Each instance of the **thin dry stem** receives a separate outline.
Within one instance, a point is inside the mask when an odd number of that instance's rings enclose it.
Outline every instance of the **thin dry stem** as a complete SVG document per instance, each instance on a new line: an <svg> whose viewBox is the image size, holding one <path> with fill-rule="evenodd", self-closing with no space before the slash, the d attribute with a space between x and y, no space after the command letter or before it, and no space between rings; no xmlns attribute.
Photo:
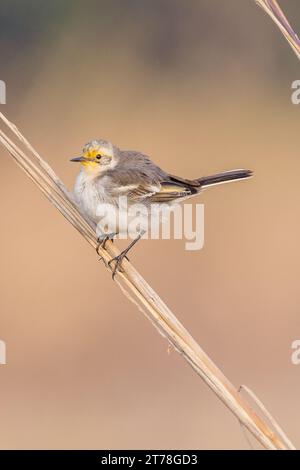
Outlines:
<svg viewBox="0 0 300 470"><path fill-rule="evenodd" d="M271 18L283 34L293 50L300 60L300 42L298 36L297 36L276 0L254 0Z"/></svg>
<svg viewBox="0 0 300 470"><path fill-rule="evenodd" d="M239 390L240 392L245 391L254 402L263 414L269 421L278 434L289 448L295 450L295 449L292 443L287 436L281 427L264 405L258 398L254 392L248 387L244 385L240 385Z"/></svg>
<svg viewBox="0 0 300 470"><path fill-rule="evenodd" d="M184 358L196 372L248 430L265 448L274 450L279 449L290 449L295 448L280 436L264 419L255 413L247 402L205 353L198 344L154 291L128 261L124 260L123 265L123 272L118 273L118 283L126 295L152 323L155 327ZM0 131L0 141L15 161L44 194L64 216L95 249L97 245L95 228L91 222L85 219L76 206L70 194L54 172L22 135L14 124L10 123L4 115L0 113L0 118L13 134L25 148L24 152L4 131ZM107 261L120 253L111 242L107 242L105 249L99 249L107 267Z"/></svg>

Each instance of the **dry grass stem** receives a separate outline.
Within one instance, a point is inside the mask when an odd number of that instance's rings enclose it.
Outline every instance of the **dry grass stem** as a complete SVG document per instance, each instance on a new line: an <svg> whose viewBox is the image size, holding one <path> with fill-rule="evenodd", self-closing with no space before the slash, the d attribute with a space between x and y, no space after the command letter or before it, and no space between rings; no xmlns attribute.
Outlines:
<svg viewBox="0 0 300 470"><path fill-rule="evenodd" d="M130 262L123 260L123 271L117 274L118 283L125 295L136 305L155 327L184 358L211 389L232 412L243 425L258 441L265 449L295 449L287 438L283 439L283 435L266 422L265 418L256 414L246 400L217 367L151 287L134 268ZM97 245L95 228L79 211L74 202L72 197L53 170L29 143L14 125L8 121L6 117L0 113L0 120L5 130L0 130L0 141L14 160L52 203L79 232L94 249ZM118 255L119 251L111 242L107 242L105 250L99 249L108 270L107 262L114 256ZM18 138L19 144L15 143Z"/></svg>
<svg viewBox="0 0 300 470"><path fill-rule="evenodd" d="M288 447L292 449L293 445L281 427L264 405L250 388L244 385L241 385L239 389L240 392L245 391L257 406L264 416L268 419L272 426Z"/></svg>
<svg viewBox="0 0 300 470"><path fill-rule="evenodd" d="M299 39L297 35L292 28L276 0L254 0L271 18L281 31L299 59L300 59L300 43Z"/></svg>

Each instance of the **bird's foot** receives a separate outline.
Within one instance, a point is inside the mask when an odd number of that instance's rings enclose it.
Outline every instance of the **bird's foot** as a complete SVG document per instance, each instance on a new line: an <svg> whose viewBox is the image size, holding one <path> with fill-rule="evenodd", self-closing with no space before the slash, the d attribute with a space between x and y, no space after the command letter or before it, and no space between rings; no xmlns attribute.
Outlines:
<svg viewBox="0 0 300 470"><path fill-rule="evenodd" d="M99 260L103 259L99 252L100 248L106 249L105 248L106 243L108 240L112 240L113 242L114 237L118 234L114 233L110 233L98 237L97 241L98 243L96 249L97 254L101 257L100 258Z"/></svg>
<svg viewBox="0 0 300 470"><path fill-rule="evenodd" d="M121 265L124 258L128 259L126 255L127 250L125 250L122 252L117 256L108 261L108 266L111 267L112 271L112 279L114 280L115 277L118 271L122 271L122 269ZM114 267L112 269L111 264L114 263Z"/></svg>

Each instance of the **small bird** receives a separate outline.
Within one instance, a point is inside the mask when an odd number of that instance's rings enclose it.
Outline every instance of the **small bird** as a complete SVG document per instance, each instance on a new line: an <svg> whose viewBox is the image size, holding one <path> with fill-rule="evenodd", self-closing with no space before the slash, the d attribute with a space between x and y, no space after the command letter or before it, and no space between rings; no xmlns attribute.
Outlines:
<svg viewBox="0 0 300 470"><path fill-rule="evenodd" d="M171 209L174 204L185 200L196 195L203 190L211 186L252 177L252 170L237 169L191 180L169 174L153 163L148 156L136 151L121 150L110 142L102 139L98 139L90 142L84 146L82 156L71 159L71 162L81 162L81 170L76 180L74 191L74 197L79 207L86 217L97 225L98 246L97 253L101 245L104 249L106 241L111 239L127 230L131 219L127 217L125 225L116 220L116 213L119 217L126 212L126 217L130 212L131 208L137 205L145 207L147 214L141 218L140 229L138 235L120 255L110 260L109 264L115 262L113 273L113 279L127 253L146 232L150 213L154 211L154 207L158 214L167 207ZM102 217L105 212L106 217Z"/></svg>

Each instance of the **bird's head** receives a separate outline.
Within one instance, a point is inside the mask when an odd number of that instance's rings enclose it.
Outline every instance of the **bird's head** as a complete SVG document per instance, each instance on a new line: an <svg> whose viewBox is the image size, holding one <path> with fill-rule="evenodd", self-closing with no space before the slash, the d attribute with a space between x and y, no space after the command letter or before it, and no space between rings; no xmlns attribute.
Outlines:
<svg viewBox="0 0 300 470"><path fill-rule="evenodd" d="M83 168L88 172L96 175L115 167L118 161L118 149L111 143L107 141L99 139L100 140L94 140L85 145L83 149L82 156L71 159L72 162L80 162Z"/></svg>

